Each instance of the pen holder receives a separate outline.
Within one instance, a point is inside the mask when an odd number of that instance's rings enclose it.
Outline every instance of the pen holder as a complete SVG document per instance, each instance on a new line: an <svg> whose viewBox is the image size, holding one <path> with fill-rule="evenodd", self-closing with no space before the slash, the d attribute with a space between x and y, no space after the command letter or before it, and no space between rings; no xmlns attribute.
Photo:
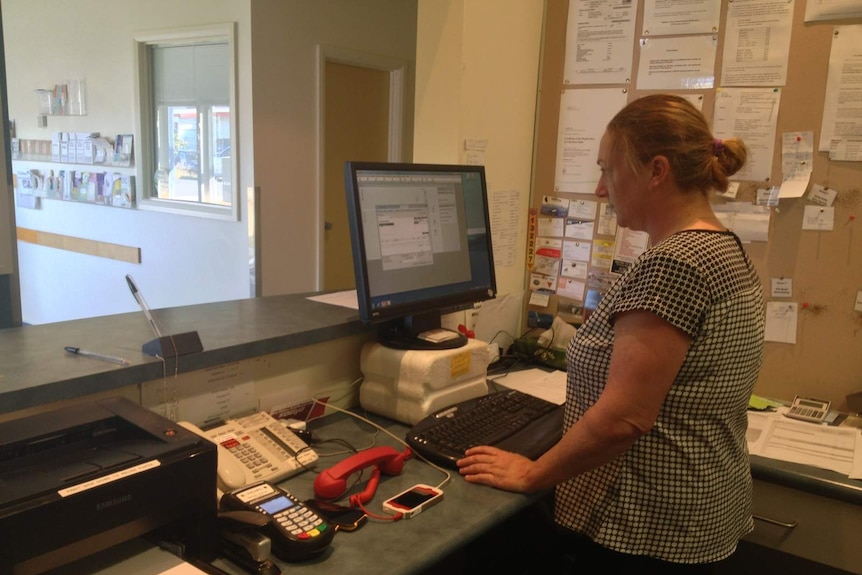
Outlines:
<svg viewBox="0 0 862 575"><path fill-rule="evenodd" d="M159 356L163 358L171 358L203 351L202 343L197 332L195 331L160 337L145 343L142 347L142 351L146 354L152 356Z"/></svg>

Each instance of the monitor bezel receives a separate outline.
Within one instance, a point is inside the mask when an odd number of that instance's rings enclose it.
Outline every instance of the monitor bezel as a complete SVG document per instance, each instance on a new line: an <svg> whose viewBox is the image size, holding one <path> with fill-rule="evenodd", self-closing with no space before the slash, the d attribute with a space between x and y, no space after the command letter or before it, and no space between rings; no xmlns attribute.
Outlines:
<svg viewBox="0 0 862 575"><path fill-rule="evenodd" d="M497 290L491 232L489 200L484 166L470 165L356 161L347 161L344 170L348 217L360 320L366 324L376 325L403 320L412 316L430 314L432 318L443 314L471 308L479 302L495 298ZM437 295L429 293L412 302L400 303L388 308L372 309L364 230L362 219L360 189L357 174L363 171L402 172L474 173L479 175L481 183L483 214L485 225L485 238L489 269L490 285L473 286L455 294ZM427 288L430 293L437 288Z"/></svg>

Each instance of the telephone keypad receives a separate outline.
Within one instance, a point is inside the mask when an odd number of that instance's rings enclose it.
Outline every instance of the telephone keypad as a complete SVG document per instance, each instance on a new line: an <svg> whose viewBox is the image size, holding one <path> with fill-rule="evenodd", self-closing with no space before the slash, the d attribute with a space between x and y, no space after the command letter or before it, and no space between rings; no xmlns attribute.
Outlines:
<svg viewBox="0 0 862 575"><path fill-rule="evenodd" d="M270 463L268 459L257 450L252 444L239 441L239 440L232 438L222 442L222 446L229 450L239 461L249 469L256 478L262 477L262 473L265 469L269 472L277 472L278 468ZM245 441L248 437L240 438Z"/></svg>

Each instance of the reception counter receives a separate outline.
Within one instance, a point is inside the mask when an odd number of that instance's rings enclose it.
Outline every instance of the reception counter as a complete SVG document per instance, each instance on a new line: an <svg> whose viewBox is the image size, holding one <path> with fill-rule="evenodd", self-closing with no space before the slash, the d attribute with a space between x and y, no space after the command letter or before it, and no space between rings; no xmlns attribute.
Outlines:
<svg viewBox="0 0 862 575"><path fill-rule="evenodd" d="M142 352L142 344L155 338L146 319L140 312L0 330L0 416L60 401L77 399L160 378L166 373L184 373L360 334L373 334L372 329L360 323L356 310L309 300L304 294L265 297L163 309L152 311L166 335L197 331L203 345L203 352L181 356L176 364L171 360L163 362ZM121 366L65 352L66 345L127 359L131 365Z"/></svg>
<svg viewBox="0 0 862 575"><path fill-rule="evenodd" d="M362 342L373 338L373 329L359 322L356 310L311 301L304 295L285 295L198 305L153 311L166 334L198 331L204 351L164 362L141 352L141 346L154 337L141 312L42 325L0 330L0 419L17 417L58 403L88 400L89 396L109 394L162 378L168 373L189 373L239 361L292 352L321 363L342 364L358 374L358 350ZM862 574L862 558L857 537L862 531L862 483L830 471L752 456L752 472L755 479L755 512L760 518L754 533L746 539L745 553L774 552L793 559L783 575L792 574L794 564ZM468 548L468 544L494 532L497 526L518 523L519 514L533 507L536 499L468 485L455 475L447 488L447 502L414 519L391 525L368 525L358 533L339 535L329 557L302 567L309 572L355 571L356 564L372 560L381 566L376 572L422 572ZM377 501L418 481L436 484L441 476L431 468L414 461L408 474L382 482ZM339 415L330 426L321 419L320 434L333 430L356 441L358 448L368 447L364 431L341 431L358 424ZM131 365L120 366L64 352L66 345L126 358ZM302 497L309 497L313 474L306 473L284 484ZM321 361L307 351L320 343L332 346ZM762 563L747 561L742 554L734 575L745 573L746 564L762 567ZM402 437L406 429L390 422L396 434ZM467 555L478 556L475 547ZM146 553L164 553L156 549Z"/></svg>

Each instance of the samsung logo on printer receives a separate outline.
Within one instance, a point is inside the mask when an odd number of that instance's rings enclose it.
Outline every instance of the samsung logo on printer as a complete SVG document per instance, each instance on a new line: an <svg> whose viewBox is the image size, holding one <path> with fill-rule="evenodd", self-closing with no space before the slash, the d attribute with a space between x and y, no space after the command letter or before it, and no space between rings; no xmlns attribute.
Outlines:
<svg viewBox="0 0 862 575"><path fill-rule="evenodd" d="M101 511L118 506L122 504L130 502L133 499L131 494L121 496L117 497L100 502L96 504L96 510Z"/></svg>

